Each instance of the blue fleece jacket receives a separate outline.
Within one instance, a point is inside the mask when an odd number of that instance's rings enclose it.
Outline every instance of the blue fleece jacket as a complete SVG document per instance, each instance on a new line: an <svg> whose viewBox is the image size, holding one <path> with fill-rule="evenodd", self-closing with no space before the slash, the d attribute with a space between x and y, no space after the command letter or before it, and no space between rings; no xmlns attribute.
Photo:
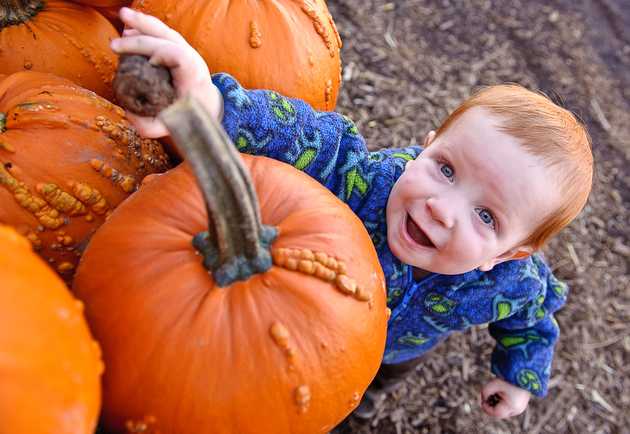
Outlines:
<svg viewBox="0 0 630 434"><path fill-rule="evenodd" d="M388 326L384 363L395 364L420 356L451 333L478 324L489 324L489 332L496 342L491 361L492 373L538 396L546 395L554 347L560 330L552 314L565 303L568 290L566 285L555 278L541 257L536 255L526 259L507 261L486 272L475 270L459 275L431 274L417 282L413 279L411 266L398 260L388 248L385 211L388 197L394 184L403 171L406 162L417 157L423 149L417 146L369 152L355 125L346 117L334 112L317 112L305 103L267 90L245 90L228 74L215 74L212 79L224 97L223 127L241 152L266 156L288 163L312 176L348 205L362 220L373 241L386 278L388 305L392 311Z"/></svg>

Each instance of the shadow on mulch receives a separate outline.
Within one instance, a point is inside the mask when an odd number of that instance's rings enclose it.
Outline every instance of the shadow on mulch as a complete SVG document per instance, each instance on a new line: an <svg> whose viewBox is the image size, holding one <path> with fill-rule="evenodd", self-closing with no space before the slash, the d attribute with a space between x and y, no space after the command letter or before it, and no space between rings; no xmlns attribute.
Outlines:
<svg viewBox="0 0 630 434"><path fill-rule="evenodd" d="M366 425L352 419L342 433L630 433L630 280L629 275L630 233L628 229L630 194L630 8L626 0L545 1L541 0L438 0L328 0L328 6L342 37L343 83L337 110L354 119L371 149L406 146L417 143L478 85L514 82L561 97L565 106L583 118L592 137L597 169L592 196L582 215L546 248L547 258L558 276L569 283L571 290L568 303L557 315L562 334L557 348L549 397L533 401L524 415L500 422L483 415L477 402L480 387L490 378L489 363L493 341L482 327L449 338L399 391L390 396L377 416Z"/></svg>

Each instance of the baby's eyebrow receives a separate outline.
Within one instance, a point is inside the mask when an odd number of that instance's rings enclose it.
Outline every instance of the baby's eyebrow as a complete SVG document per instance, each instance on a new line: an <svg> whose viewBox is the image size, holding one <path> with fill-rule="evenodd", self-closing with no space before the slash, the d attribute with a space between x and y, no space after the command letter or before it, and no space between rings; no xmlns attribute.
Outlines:
<svg viewBox="0 0 630 434"><path fill-rule="evenodd" d="M450 142L445 142L443 146L439 149L438 155L446 159L451 163L453 163L457 160L453 154L452 145Z"/></svg>
<svg viewBox="0 0 630 434"><path fill-rule="evenodd" d="M498 184L492 183L490 183L489 188L490 192L490 196L492 203L499 204L503 204L507 202L507 198L506 196ZM499 206L494 206L497 207Z"/></svg>

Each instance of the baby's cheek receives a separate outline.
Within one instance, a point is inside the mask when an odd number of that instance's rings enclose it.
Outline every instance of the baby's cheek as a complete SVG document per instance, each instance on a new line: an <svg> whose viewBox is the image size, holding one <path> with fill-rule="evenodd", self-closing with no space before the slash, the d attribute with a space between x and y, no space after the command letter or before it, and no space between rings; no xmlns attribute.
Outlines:
<svg viewBox="0 0 630 434"><path fill-rule="evenodd" d="M481 265L487 258L487 251L485 253L482 245L476 237L466 237L466 239L459 245L454 254L462 267L468 268L467 272Z"/></svg>
<svg viewBox="0 0 630 434"><path fill-rule="evenodd" d="M430 180L426 179L426 177L417 176L417 174L409 173L409 175L403 179L403 186L406 196L411 199L417 199L425 197L427 192L431 190L431 185Z"/></svg>

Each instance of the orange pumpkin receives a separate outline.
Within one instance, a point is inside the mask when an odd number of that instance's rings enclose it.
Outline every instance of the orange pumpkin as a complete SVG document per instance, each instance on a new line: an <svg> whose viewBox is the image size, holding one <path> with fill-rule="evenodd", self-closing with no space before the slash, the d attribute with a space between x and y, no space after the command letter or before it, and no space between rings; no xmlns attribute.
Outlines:
<svg viewBox="0 0 630 434"><path fill-rule="evenodd" d="M93 7L106 18L111 22L118 32L122 32L124 25L120 19L118 14L121 7L130 5L132 0L71 0L77 3Z"/></svg>
<svg viewBox="0 0 630 434"><path fill-rule="evenodd" d="M244 87L272 89L288 96L303 99L319 110L334 110L341 80L340 46L341 40L324 0L278 0L271 2L254 2L246 0L134 0L131 7L157 17L182 34L193 47L202 55L212 72L226 72L232 74Z"/></svg>
<svg viewBox="0 0 630 434"><path fill-rule="evenodd" d="M117 58L109 47L110 41L119 35L110 22L92 8L61 0L13 0L0 2L0 73L8 74L27 70L52 73L59 76L67 78L84 87L91 90L108 99L112 98L111 84L117 64Z"/></svg>
<svg viewBox="0 0 630 434"><path fill-rule="evenodd" d="M61 78L48 74L33 72L22 72L0 78L0 222L11 225L30 240L36 249L66 280L70 280L81 252L91 235L113 209L133 191L146 174L166 170L169 166L168 160L159 142L140 138L124 117L124 111L95 94Z"/></svg>
<svg viewBox="0 0 630 434"><path fill-rule="evenodd" d="M113 8L115 7L120 8L128 5L132 2L129 0L72 0L73 2L81 4L98 8Z"/></svg>
<svg viewBox="0 0 630 434"><path fill-rule="evenodd" d="M124 28L124 25L122 21L119 17L119 11L121 7L129 5L130 1L125 1L122 5L99 7L94 8L111 22L115 29L121 34Z"/></svg>
<svg viewBox="0 0 630 434"><path fill-rule="evenodd" d="M92 339L82 312L83 304L74 298L63 283L32 250L29 242L8 226L0 225L0 320L0 434L90 434L94 432L100 407L100 376L103 370L99 347Z"/></svg>
<svg viewBox="0 0 630 434"><path fill-rule="evenodd" d="M93 331L102 344L105 361L103 418L106 428L115 432L145 425L161 434L280 433L324 433L341 421L356 405L379 367L384 348L387 316L384 279L374 247L363 225L350 209L316 181L286 164L263 157L242 156L243 167L232 143L218 137L208 120L184 105L161 116L196 172L203 195L187 163L161 175L148 176L139 190L120 206L92 238L78 268L73 291L86 303L86 312ZM203 148L211 135L216 148ZM212 210L210 223L207 209Z"/></svg>

